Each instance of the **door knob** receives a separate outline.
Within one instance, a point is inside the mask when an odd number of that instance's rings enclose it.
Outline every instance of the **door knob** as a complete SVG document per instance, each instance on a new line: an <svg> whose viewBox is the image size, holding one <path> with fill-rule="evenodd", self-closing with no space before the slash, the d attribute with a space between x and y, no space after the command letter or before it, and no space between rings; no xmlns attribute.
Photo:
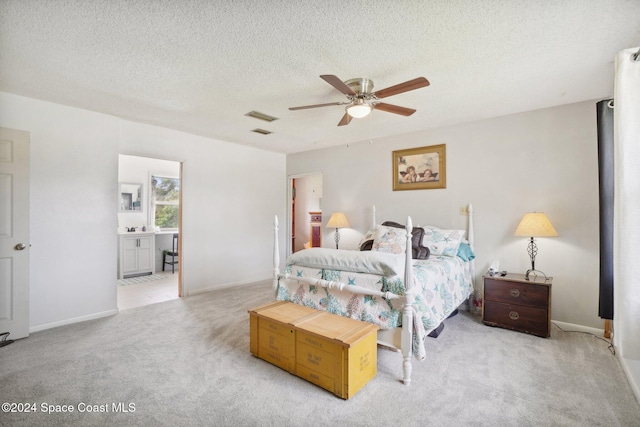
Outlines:
<svg viewBox="0 0 640 427"><path fill-rule="evenodd" d="M20 251L25 249L26 247L26 245L22 243L17 244L14 248L16 250Z"/></svg>

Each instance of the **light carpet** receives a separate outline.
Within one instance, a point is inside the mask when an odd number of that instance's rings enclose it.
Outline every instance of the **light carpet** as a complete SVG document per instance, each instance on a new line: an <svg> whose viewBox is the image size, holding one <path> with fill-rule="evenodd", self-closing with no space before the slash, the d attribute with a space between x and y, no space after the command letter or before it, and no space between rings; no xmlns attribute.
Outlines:
<svg viewBox="0 0 640 427"><path fill-rule="evenodd" d="M247 310L274 299L268 281L123 311L119 315L39 332L0 349L0 394L2 402L35 403L36 413L0 413L0 424L13 426L68 425L97 426L343 426L640 426L640 409L616 357L611 354L606 343L589 335L563 332L554 327L551 339L545 339L483 325L478 318L465 311L447 321L440 337L427 340L427 360L414 363L411 386L402 385L401 354L378 348L378 375L348 402L249 354L249 318ZM42 413L50 405L70 405L75 412ZM86 412L87 404L98 410L108 407L108 412Z"/></svg>

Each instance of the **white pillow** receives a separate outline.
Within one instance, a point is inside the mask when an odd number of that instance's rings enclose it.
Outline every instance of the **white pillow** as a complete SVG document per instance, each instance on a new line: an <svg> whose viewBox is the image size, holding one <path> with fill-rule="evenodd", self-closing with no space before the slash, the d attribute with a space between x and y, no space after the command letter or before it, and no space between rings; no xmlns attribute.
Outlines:
<svg viewBox="0 0 640 427"><path fill-rule="evenodd" d="M379 225L376 229L374 236L374 240L372 248L372 251L397 254L404 254L406 247L407 233L405 229Z"/></svg>
<svg viewBox="0 0 640 427"><path fill-rule="evenodd" d="M422 244L430 249L431 255L441 255L455 257L457 253L460 243L464 237L466 231L462 230L447 230L432 226L423 227L425 231Z"/></svg>

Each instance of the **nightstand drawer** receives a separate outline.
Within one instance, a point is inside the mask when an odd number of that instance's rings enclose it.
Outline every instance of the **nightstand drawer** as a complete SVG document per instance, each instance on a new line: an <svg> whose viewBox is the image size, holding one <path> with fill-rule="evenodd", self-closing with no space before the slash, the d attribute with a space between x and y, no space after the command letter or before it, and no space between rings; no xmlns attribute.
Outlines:
<svg viewBox="0 0 640 427"><path fill-rule="evenodd" d="M544 309L485 300L484 313L483 322L492 326L498 326L543 337L547 337L550 335L549 330L548 311Z"/></svg>
<svg viewBox="0 0 640 427"><path fill-rule="evenodd" d="M549 294L549 286L540 285L501 280L497 280L489 278L485 278L484 287L484 299L487 300L533 307L543 309L548 308Z"/></svg>

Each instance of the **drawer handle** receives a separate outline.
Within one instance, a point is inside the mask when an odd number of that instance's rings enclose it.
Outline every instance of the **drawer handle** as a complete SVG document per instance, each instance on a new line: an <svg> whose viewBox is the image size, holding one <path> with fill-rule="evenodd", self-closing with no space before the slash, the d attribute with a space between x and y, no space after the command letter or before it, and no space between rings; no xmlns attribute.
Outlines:
<svg viewBox="0 0 640 427"><path fill-rule="evenodd" d="M515 289L511 289L510 292L511 296L516 298L520 296L520 292L519 290L514 288Z"/></svg>
<svg viewBox="0 0 640 427"><path fill-rule="evenodd" d="M513 311L512 310L509 314L510 319L514 320L518 320L519 316L519 314L517 312Z"/></svg>

